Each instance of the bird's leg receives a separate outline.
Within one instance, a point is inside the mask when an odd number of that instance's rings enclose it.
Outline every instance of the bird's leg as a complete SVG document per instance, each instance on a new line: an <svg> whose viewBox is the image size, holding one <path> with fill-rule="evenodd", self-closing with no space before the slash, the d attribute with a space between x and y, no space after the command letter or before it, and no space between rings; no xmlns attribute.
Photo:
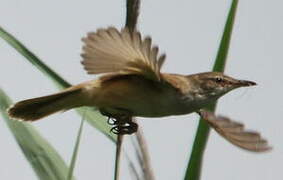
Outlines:
<svg viewBox="0 0 283 180"><path fill-rule="evenodd" d="M132 120L132 115L128 111L120 109L116 109L120 112L113 114L108 112L102 109L100 109L101 114L108 117L107 123L112 126L113 126L110 131L114 133L115 134L131 134L137 131L138 127L137 123L134 123Z"/></svg>
<svg viewBox="0 0 283 180"><path fill-rule="evenodd" d="M120 135L128 134L132 134L136 132L138 128L138 127L137 123L132 122L132 117L130 116L120 116L122 117L117 118L119 117L114 118L116 119L116 123L114 127L110 130L115 134L122 134Z"/></svg>
<svg viewBox="0 0 283 180"><path fill-rule="evenodd" d="M105 116L107 116L107 123L112 126L117 124L118 123L115 117L115 116L103 109L99 109L100 113Z"/></svg>

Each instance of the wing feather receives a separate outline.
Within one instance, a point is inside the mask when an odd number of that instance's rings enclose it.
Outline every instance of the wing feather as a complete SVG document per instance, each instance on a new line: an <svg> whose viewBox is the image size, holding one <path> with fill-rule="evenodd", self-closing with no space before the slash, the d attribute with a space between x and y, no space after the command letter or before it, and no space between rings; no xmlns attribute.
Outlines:
<svg viewBox="0 0 283 180"><path fill-rule="evenodd" d="M143 75L147 78L154 80L161 80L160 70L165 60L165 53L158 57L158 47L156 46L152 47L152 41L150 37L146 37L142 39L140 32L135 31L132 35L126 27L120 31L113 27L105 29L98 29L95 33L93 32L87 34L87 37L82 39L84 43L83 49L83 53L81 55L83 59L82 63L85 69L89 74L110 73L133 74Z"/></svg>
<svg viewBox="0 0 283 180"><path fill-rule="evenodd" d="M250 151L259 152L264 152L270 150L271 148L268 144L266 140L261 137L260 133L244 129L244 125L241 123L233 121L226 117L220 116L216 116L211 112L201 110L199 113L203 119L207 121L216 131L217 132L226 139L233 144L239 147Z"/></svg>

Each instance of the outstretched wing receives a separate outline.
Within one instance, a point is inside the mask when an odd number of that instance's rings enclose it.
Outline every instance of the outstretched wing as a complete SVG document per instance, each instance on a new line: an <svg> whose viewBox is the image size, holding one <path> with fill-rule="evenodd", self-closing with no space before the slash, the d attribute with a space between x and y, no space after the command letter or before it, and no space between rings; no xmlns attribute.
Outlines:
<svg viewBox="0 0 283 180"><path fill-rule="evenodd" d="M136 74L141 75L149 79L156 80L161 80L160 71L161 67L165 60L165 54L158 56L158 47L156 46L152 47L151 41L150 37L141 38L141 34L137 32L130 33L127 27L119 31L115 28L111 27L106 29L100 29L94 33L93 32L88 34L87 37L82 39L85 44L83 47L83 51L82 55L83 59L82 63L84 67L89 74L111 73L130 74Z"/></svg>
<svg viewBox="0 0 283 180"><path fill-rule="evenodd" d="M271 148L268 144L266 140L262 138L260 134L257 132L246 130L244 129L244 125L238 122L233 121L226 117L220 116L216 116L211 112L201 110L199 113L201 117L205 120L222 136L230 142L235 145L239 147L250 151L259 152L264 152L270 150Z"/></svg>

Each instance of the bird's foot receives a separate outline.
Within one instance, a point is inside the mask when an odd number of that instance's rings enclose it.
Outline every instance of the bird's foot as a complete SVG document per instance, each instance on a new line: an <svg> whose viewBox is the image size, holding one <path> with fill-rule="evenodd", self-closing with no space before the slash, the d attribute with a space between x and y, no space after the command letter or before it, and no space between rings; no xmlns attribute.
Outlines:
<svg viewBox="0 0 283 180"><path fill-rule="evenodd" d="M110 132L111 132L118 135L132 134L136 132L138 128L138 124L133 122L127 122L127 123L115 125L115 126L111 128Z"/></svg>
<svg viewBox="0 0 283 180"><path fill-rule="evenodd" d="M115 118L109 117L108 116L107 123L107 124L112 125L116 125L117 124L117 120Z"/></svg>
<svg viewBox="0 0 283 180"><path fill-rule="evenodd" d="M115 134L123 135L126 134L132 134L136 132L138 128L138 124L134 122L132 122L132 117L131 113L127 111L122 109L118 109L119 113L113 113L113 114L103 109L100 109L101 114L108 117L107 123L112 126L113 126L110 131L111 132Z"/></svg>

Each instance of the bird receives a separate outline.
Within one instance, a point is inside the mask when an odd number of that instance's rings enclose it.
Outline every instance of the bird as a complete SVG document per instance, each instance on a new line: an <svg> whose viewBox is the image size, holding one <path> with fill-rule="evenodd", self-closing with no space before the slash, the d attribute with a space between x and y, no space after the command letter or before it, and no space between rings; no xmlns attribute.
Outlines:
<svg viewBox="0 0 283 180"><path fill-rule="evenodd" d="M160 54L158 46L152 44L152 40L150 36L143 37L139 31L130 31L127 27L119 30L115 27L99 28L96 32L90 32L82 40L84 44L82 50L82 59L81 63L88 74L95 75L99 75L96 79L81 83L70 87L57 93L41 97L34 98L21 101L15 104L7 110L9 116L13 119L17 119L23 121L35 121L60 111L64 111L83 106L97 107L101 114L108 117L108 123L113 126L111 132L122 135L135 133L138 129L138 124L132 120L136 117L156 118L161 117L183 115L193 113L199 114L217 133L236 146L249 151L258 152L264 152L271 149L267 142L258 132L245 129L243 124L226 117L216 115L208 110L207 107L216 102L220 97L233 90L242 87L247 87L256 85L254 81L240 80L228 76L220 72L205 72L187 75L160 72L167 56L164 53Z"/></svg>

